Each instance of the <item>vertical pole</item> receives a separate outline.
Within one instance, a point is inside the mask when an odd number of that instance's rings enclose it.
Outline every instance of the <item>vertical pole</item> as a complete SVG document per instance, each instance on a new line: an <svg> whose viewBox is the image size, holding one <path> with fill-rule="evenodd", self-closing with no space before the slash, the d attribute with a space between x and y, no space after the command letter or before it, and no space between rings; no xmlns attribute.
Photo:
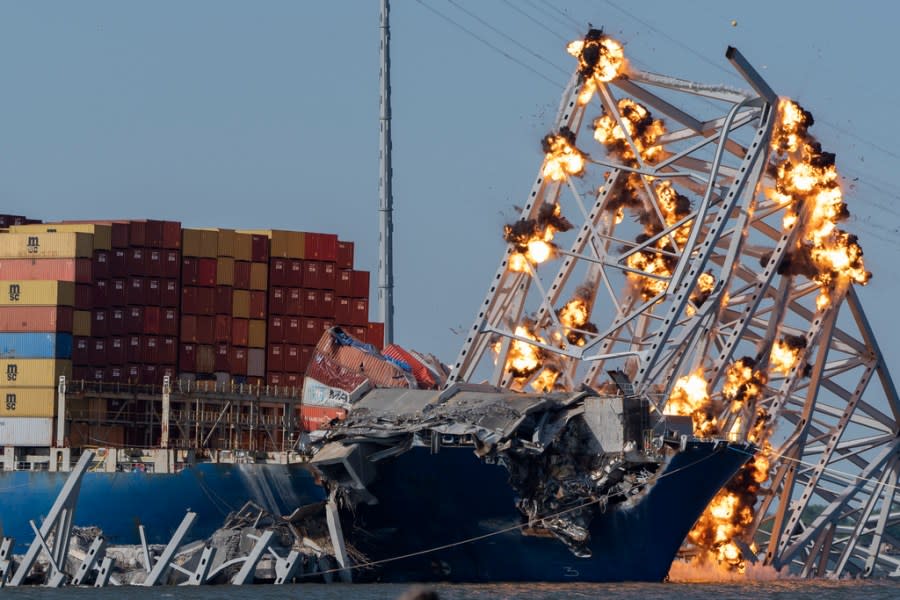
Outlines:
<svg viewBox="0 0 900 600"><path fill-rule="evenodd" d="M380 51L380 152L379 197L380 205L378 282L379 318L384 324L384 345L393 344L393 267L392 236L393 232L392 215L393 210L391 154L392 150L391 133L390 70L390 57L389 0L381 0Z"/></svg>
<svg viewBox="0 0 900 600"><path fill-rule="evenodd" d="M163 379L162 392L161 423L161 430L160 449L167 449L169 445L169 432L170 410L170 397L171 387L170 376L166 375Z"/></svg>
<svg viewBox="0 0 900 600"><path fill-rule="evenodd" d="M55 447L60 448L65 446L65 429L66 407L66 400L65 396L66 390L66 380L65 376L59 376L58 389L57 426Z"/></svg>

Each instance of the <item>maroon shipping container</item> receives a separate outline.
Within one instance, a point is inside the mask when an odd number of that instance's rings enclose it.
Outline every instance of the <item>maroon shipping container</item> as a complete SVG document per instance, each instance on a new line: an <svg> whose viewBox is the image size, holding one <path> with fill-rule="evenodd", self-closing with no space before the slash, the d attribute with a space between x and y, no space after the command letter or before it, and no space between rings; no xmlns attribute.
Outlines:
<svg viewBox="0 0 900 600"><path fill-rule="evenodd" d="M90 343L90 357L89 364L92 366L105 366L107 363L106 348L106 340L103 338L93 338Z"/></svg>
<svg viewBox="0 0 900 600"><path fill-rule="evenodd" d="M269 272L269 284L272 286L281 286L286 285L287 273L289 265L289 260L278 258L273 258L270 263Z"/></svg>
<svg viewBox="0 0 900 600"><path fill-rule="evenodd" d="M353 299L352 306L352 318L349 324L360 326L365 328L368 324L369 312L369 303L368 299L362 298ZM365 332L361 338L361 339L365 339Z"/></svg>
<svg viewBox="0 0 900 600"><path fill-rule="evenodd" d="M107 382L116 383L123 383L127 381L126 376L126 370L124 366L114 366L112 365L107 367L106 366L104 378Z"/></svg>
<svg viewBox="0 0 900 600"><path fill-rule="evenodd" d="M125 309L125 328L127 333L132 334L138 334L143 333L144 324L143 315L143 307L137 306L133 306Z"/></svg>
<svg viewBox="0 0 900 600"><path fill-rule="evenodd" d="M198 266L198 285L205 286L215 286L217 281L217 260L214 258L199 258L195 259L191 259L196 261Z"/></svg>
<svg viewBox="0 0 900 600"><path fill-rule="evenodd" d="M336 296L347 297L352 297L353 288L352 285L352 270L339 270L336 276L335 287Z"/></svg>
<svg viewBox="0 0 900 600"><path fill-rule="evenodd" d="M161 377L159 374L159 367L155 364L144 364L141 368L140 384L145 385L161 385Z"/></svg>
<svg viewBox="0 0 900 600"><path fill-rule="evenodd" d="M108 296L109 298L108 305L121 307L126 305L127 289L127 280L123 278L115 278L109 281L108 290Z"/></svg>
<svg viewBox="0 0 900 600"><path fill-rule="evenodd" d="M330 262L321 262L320 273L321 285L322 289L334 290L336 284L337 274L337 270L334 263Z"/></svg>
<svg viewBox="0 0 900 600"><path fill-rule="evenodd" d="M108 334L108 311L104 309L96 309L92 311L91 326L91 334L95 337L106 337Z"/></svg>
<svg viewBox="0 0 900 600"><path fill-rule="evenodd" d="M177 279L163 279L161 285L161 292L160 305L167 307L179 307L181 296Z"/></svg>
<svg viewBox="0 0 900 600"><path fill-rule="evenodd" d="M110 253L106 250L95 250L92 261L92 270L94 279L107 279L110 275Z"/></svg>
<svg viewBox="0 0 900 600"><path fill-rule="evenodd" d="M268 348L266 368L271 371L284 371L284 348L282 344L269 344Z"/></svg>
<svg viewBox="0 0 900 600"><path fill-rule="evenodd" d="M230 350L229 370L232 375L237 375L246 376L248 369L248 348L232 346Z"/></svg>
<svg viewBox="0 0 900 600"><path fill-rule="evenodd" d="M126 334L128 331L126 315L127 308L112 308L108 310L108 334L116 336Z"/></svg>
<svg viewBox="0 0 900 600"><path fill-rule="evenodd" d="M179 371L183 372L192 373L196 372L196 365L197 359L196 344L190 343L182 343L180 346L178 365Z"/></svg>
<svg viewBox="0 0 900 600"><path fill-rule="evenodd" d="M110 282L104 279L94 281L92 288L92 294L93 296L92 300L94 307L103 308L110 306L109 301L109 288Z"/></svg>
<svg viewBox="0 0 900 600"><path fill-rule="evenodd" d="M165 251L158 249L149 249L146 253L146 274L155 277L162 277L165 273Z"/></svg>
<svg viewBox="0 0 900 600"><path fill-rule="evenodd" d="M338 296L335 300L334 317L338 324L344 326L351 325L353 317L352 314L352 307L353 301L351 298Z"/></svg>
<svg viewBox="0 0 900 600"><path fill-rule="evenodd" d="M322 283L320 274L321 272L322 263L318 261L308 260L303 260L303 277L302 286L309 289L321 289Z"/></svg>
<svg viewBox="0 0 900 600"><path fill-rule="evenodd" d="M90 344L91 338L79 336L73 338L72 361L74 365L88 365L90 361Z"/></svg>
<svg viewBox="0 0 900 600"><path fill-rule="evenodd" d="M252 234L251 239L251 260L254 262L268 262L269 256L269 239L266 235Z"/></svg>
<svg viewBox="0 0 900 600"><path fill-rule="evenodd" d="M220 315L215 316L215 325L214 340L217 342L228 342L231 340L232 326L232 317L229 315Z"/></svg>
<svg viewBox="0 0 900 600"><path fill-rule="evenodd" d="M126 277L129 272L127 261L128 250L124 248L114 248L109 257L109 273L111 277Z"/></svg>
<svg viewBox="0 0 900 600"><path fill-rule="evenodd" d="M193 257L182 257L181 279L184 286L190 285L193 286L198 285L199 277L199 262L197 258Z"/></svg>
<svg viewBox="0 0 900 600"><path fill-rule="evenodd" d="M215 345L215 366L214 370L217 372L230 372L230 367L229 361L230 359L230 348L227 342L220 342Z"/></svg>
<svg viewBox="0 0 900 600"><path fill-rule="evenodd" d="M250 291L250 319L265 319L266 315L266 291Z"/></svg>
<svg viewBox="0 0 900 600"><path fill-rule="evenodd" d="M320 233L313 233L307 232L305 235L305 251L304 255L307 260L316 260L329 261L333 262L337 260L337 235Z"/></svg>
<svg viewBox="0 0 900 600"><path fill-rule="evenodd" d="M342 241L337 241L337 250L336 263L337 269L353 269L354 251L354 242Z"/></svg>
<svg viewBox="0 0 900 600"><path fill-rule="evenodd" d="M146 223L145 221L134 220L136 221L128 221L129 229L129 245L137 247L147 246Z"/></svg>
<svg viewBox="0 0 900 600"><path fill-rule="evenodd" d="M281 316L274 315L269 318L267 326L267 340L271 343L280 343L284 340L283 319Z"/></svg>
<svg viewBox="0 0 900 600"><path fill-rule="evenodd" d="M173 336L177 336L179 324L178 311L173 308L160 308L160 318L159 333L163 335Z"/></svg>
<svg viewBox="0 0 900 600"><path fill-rule="evenodd" d="M130 306L141 306L148 304L144 293L145 281L142 277L129 277L127 285L126 296L126 303Z"/></svg>
<svg viewBox="0 0 900 600"><path fill-rule="evenodd" d="M204 315L200 316L197 316L197 341L201 344L212 345L215 341L215 316L209 315Z"/></svg>
<svg viewBox="0 0 900 600"><path fill-rule="evenodd" d="M351 296L357 298L369 298L369 271L351 271Z"/></svg>
<svg viewBox="0 0 900 600"><path fill-rule="evenodd" d="M320 316L329 318L333 320L335 316L335 296L333 291L327 291L323 290L321 294L320 312Z"/></svg>
<svg viewBox="0 0 900 600"><path fill-rule="evenodd" d="M139 247L134 247L126 250L126 264L129 275L144 275L147 271L147 252L145 248Z"/></svg>
<svg viewBox="0 0 900 600"><path fill-rule="evenodd" d="M84 366L73 366L72 373L73 381L82 381L88 379L87 372L88 367Z"/></svg>
<svg viewBox="0 0 900 600"><path fill-rule="evenodd" d="M241 346L246 346L249 342L249 319L232 318L231 323L232 323L231 340L232 345Z"/></svg>
<svg viewBox="0 0 900 600"><path fill-rule="evenodd" d="M301 352L300 350L301 346L297 345L284 345L283 370L286 372L293 372L295 373L300 371L301 357Z"/></svg>
<svg viewBox="0 0 900 600"><path fill-rule="evenodd" d="M214 307L214 312L218 315L231 315L233 307L233 288L228 286L218 286L215 288Z"/></svg>
<svg viewBox="0 0 900 600"><path fill-rule="evenodd" d="M129 244L129 226L127 222L123 221L109 222L97 222L100 223L109 225L111 229L111 245L113 249L122 248L127 248Z"/></svg>
<svg viewBox="0 0 900 600"><path fill-rule="evenodd" d="M303 345L313 345L317 344L321 336L323 330L322 319L314 318L303 318L300 320L301 332L301 336L300 340Z"/></svg>
<svg viewBox="0 0 900 600"><path fill-rule="evenodd" d="M142 337L142 347L141 354L143 363L150 363L154 364L160 362L159 350L160 348L160 340L157 336L151 335Z"/></svg>
<svg viewBox="0 0 900 600"><path fill-rule="evenodd" d="M276 287L271 287L269 291L269 313L272 315L281 315L285 314L286 304L285 292L286 288Z"/></svg>
<svg viewBox="0 0 900 600"><path fill-rule="evenodd" d="M130 383L136 384L140 382L141 370L140 365L136 364L130 364L125 366L124 372L125 379Z"/></svg>
<svg viewBox="0 0 900 600"><path fill-rule="evenodd" d="M158 278L150 278L145 281L144 286L145 300L147 305L158 306L162 306L162 280Z"/></svg>
<svg viewBox="0 0 900 600"><path fill-rule="evenodd" d="M364 340L368 330L367 326L351 326L345 330L352 336L362 341Z"/></svg>
<svg viewBox="0 0 900 600"><path fill-rule="evenodd" d="M287 292L285 312L286 314L294 316L301 316L303 313L305 304L304 299L305 294L303 288L289 288Z"/></svg>
<svg viewBox="0 0 900 600"><path fill-rule="evenodd" d="M267 385L272 386L284 386L287 378L285 374L283 373L268 371L266 377L266 381Z"/></svg>
<svg viewBox="0 0 900 600"><path fill-rule="evenodd" d="M140 335L129 335L126 339L126 358L128 363L138 363L141 361L142 351L142 339Z"/></svg>
<svg viewBox="0 0 900 600"><path fill-rule="evenodd" d="M93 299L93 287L89 284L80 284L75 285L74 302L74 308L77 310L89 310L95 306Z"/></svg>
<svg viewBox="0 0 900 600"><path fill-rule="evenodd" d="M90 368L88 372L88 376L90 380L95 382L102 383L105 377L105 368L96 366Z"/></svg>
<svg viewBox="0 0 900 600"><path fill-rule="evenodd" d="M175 365L178 360L178 341L176 337L168 336L160 338L159 359L160 363L168 365Z"/></svg>
<svg viewBox="0 0 900 600"><path fill-rule="evenodd" d="M286 380L285 383L286 386L299 389L303 383L303 375L296 373L285 373Z"/></svg>
<svg viewBox="0 0 900 600"><path fill-rule="evenodd" d="M143 308L143 322L142 333L147 334L152 334L157 335L161 333L161 308L157 306L147 306Z"/></svg>
<svg viewBox="0 0 900 600"><path fill-rule="evenodd" d="M367 326L367 332L365 341L380 350L383 348L384 342L384 324L377 322L369 322Z"/></svg>
<svg viewBox="0 0 900 600"><path fill-rule="evenodd" d="M186 286L182 288L182 312L187 314L208 315L215 315L215 307L216 289L212 287L202 287Z"/></svg>
<svg viewBox="0 0 900 600"><path fill-rule="evenodd" d="M180 321L180 340L184 343L198 343L198 316L191 314L182 314Z"/></svg>
<svg viewBox="0 0 900 600"><path fill-rule="evenodd" d="M302 344L302 324L303 320L301 317L291 316L283 318L283 323L282 340L290 344Z"/></svg>
<svg viewBox="0 0 900 600"><path fill-rule="evenodd" d="M176 250L164 250L164 256L163 275L167 278L179 279L181 276L181 266L182 268L180 251Z"/></svg>
<svg viewBox="0 0 900 600"><path fill-rule="evenodd" d="M285 285L291 287L303 287L303 281L304 261L297 259L295 260L291 260L289 264L289 269L285 281Z"/></svg>
<svg viewBox="0 0 900 600"><path fill-rule="evenodd" d="M317 317L321 315L321 292L317 290L304 290L302 298L302 315L309 317Z"/></svg>
<svg viewBox="0 0 900 600"><path fill-rule="evenodd" d="M107 360L110 364L119 365L124 365L127 361L127 357L126 338L119 336L114 336L107 339Z"/></svg>
<svg viewBox="0 0 900 600"><path fill-rule="evenodd" d="M162 221L162 248L169 249L180 249L182 240L181 223L176 221Z"/></svg>
<svg viewBox="0 0 900 600"><path fill-rule="evenodd" d="M301 346L300 349L301 355L301 359L299 372L304 375L315 351L315 346Z"/></svg>
<svg viewBox="0 0 900 600"><path fill-rule="evenodd" d="M248 290L250 289L251 281L251 263L247 261L234 261L234 276L233 287L237 289Z"/></svg>

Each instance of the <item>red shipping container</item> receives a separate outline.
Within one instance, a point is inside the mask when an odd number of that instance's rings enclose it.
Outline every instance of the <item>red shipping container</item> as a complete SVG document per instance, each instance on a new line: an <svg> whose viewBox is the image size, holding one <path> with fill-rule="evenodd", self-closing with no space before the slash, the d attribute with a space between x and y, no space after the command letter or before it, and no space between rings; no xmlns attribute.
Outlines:
<svg viewBox="0 0 900 600"><path fill-rule="evenodd" d="M290 387L295 388L299 390L302 386L303 380L303 375L298 373L285 373L286 380L285 384Z"/></svg>
<svg viewBox="0 0 900 600"><path fill-rule="evenodd" d="M322 289L334 290L336 283L336 278L337 270L334 263L330 262L322 262L320 269L320 277Z"/></svg>
<svg viewBox="0 0 900 600"><path fill-rule="evenodd" d="M415 378L422 387L431 389L436 386L436 381L428 368L404 349L396 344L392 344L385 347L381 353L385 356L399 360L407 364L410 368Z"/></svg>
<svg viewBox="0 0 900 600"><path fill-rule="evenodd" d="M367 334L368 329L367 326L350 326L347 330L348 333L355 338L361 341L365 341L365 337Z"/></svg>
<svg viewBox="0 0 900 600"><path fill-rule="evenodd" d="M340 325L345 326L351 325L353 317L352 312L352 306L353 300L350 298L338 296L335 300L335 310L334 314L336 322Z"/></svg>
<svg viewBox="0 0 900 600"><path fill-rule="evenodd" d="M320 316L329 318L333 320L335 317L335 296L333 291L327 291L323 290L321 294L321 305L320 303L321 311Z"/></svg>
<svg viewBox="0 0 900 600"><path fill-rule="evenodd" d="M302 298L302 316L315 317L321 316L321 292L314 290L304 290Z"/></svg>
<svg viewBox="0 0 900 600"><path fill-rule="evenodd" d="M337 260L337 235L320 233L311 233L307 232L305 235L305 253L304 255L307 260L316 260L329 261L333 262Z"/></svg>
<svg viewBox="0 0 900 600"><path fill-rule="evenodd" d="M265 235L253 234L251 237L251 260L254 262L268 262L269 256L269 238Z"/></svg>
<svg viewBox="0 0 900 600"><path fill-rule="evenodd" d="M141 374L140 383L143 385L161 385L161 377L158 366L154 364L144 364L141 369Z"/></svg>
<svg viewBox="0 0 900 600"><path fill-rule="evenodd" d="M199 258L197 259L191 259L196 261L198 273L197 272L198 285L203 286L215 286L217 279L217 260L214 258Z"/></svg>
<svg viewBox="0 0 900 600"><path fill-rule="evenodd" d="M230 348L228 344L224 342L220 342L215 345L215 372L230 372Z"/></svg>
<svg viewBox="0 0 900 600"><path fill-rule="evenodd" d="M251 283L251 263L247 261L234 261L234 288L245 290L249 290Z"/></svg>
<svg viewBox="0 0 900 600"><path fill-rule="evenodd" d="M286 308L286 314L296 316L302 316L304 309L304 298L305 294L303 288L291 288L287 290Z"/></svg>
<svg viewBox="0 0 900 600"><path fill-rule="evenodd" d="M92 299L93 307L101 308L105 308L109 306L109 281L105 280L96 280L91 287L92 289Z"/></svg>
<svg viewBox="0 0 900 600"><path fill-rule="evenodd" d="M126 263L129 275L144 275L147 271L147 254L145 249L141 247L132 247L126 251Z"/></svg>
<svg viewBox="0 0 900 600"><path fill-rule="evenodd" d="M93 275L94 279L107 279L110 275L110 253L106 250L96 250L93 257L92 266Z"/></svg>
<svg viewBox="0 0 900 600"><path fill-rule="evenodd" d="M93 299L93 287L89 284L75 284L74 304L74 308L78 310L89 310L95 306Z"/></svg>
<svg viewBox="0 0 900 600"><path fill-rule="evenodd" d="M182 311L187 314L206 315L215 315L215 307L216 289L212 287L202 287L186 286L182 288Z"/></svg>
<svg viewBox="0 0 900 600"><path fill-rule="evenodd" d="M277 287L271 287L269 291L269 313L272 315L281 315L285 314L286 303L285 294L285 288Z"/></svg>
<svg viewBox="0 0 900 600"><path fill-rule="evenodd" d="M147 305L160 306L162 305L162 280L158 278L151 278L146 280L144 285L145 299Z"/></svg>
<svg viewBox="0 0 900 600"><path fill-rule="evenodd" d="M163 335L177 336L179 323L178 312L175 308L162 308L161 311L159 333Z"/></svg>
<svg viewBox="0 0 900 600"><path fill-rule="evenodd" d="M194 343L198 343L198 329L197 316L190 314L184 314L181 316L180 331L180 338L183 343L189 342Z"/></svg>
<svg viewBox="0 0 900 600"><path fill-rule="evenodd" d="M289 270L284 284L290 287L303 287L303 273L304 269L303 265L305 261L297 259L289 261Z"/></svg>
<svg viewBox="0 0 900 600"><path fill-rule="evenodd" d="M127 363L126 340L123 336L115 336L107 338L107 360L109 364L121 365Z"/></svg>
<svg viewBox="0 0 900 600"><path fill-rule="evenodd" d="M284 340L283 319L281 316L272 315L269 320L267 327L267 340L272 343L280 343Z"/></svg>
<svg viewBox="0 0 900 600"><path fill-rule="evenodd" d="M300 320L301 330L301 343L305 345L314 345L318 343L322 333L322 319L314 318L304 318Z"/></svg>
<svg viewBox="0 0 900 600"><path fill-rule="evenodd" d="M189 285L193 286L198 285L199 279L199 259L192 257L183 257L182 262L181 277L183 285Z"/></svg>
<svg viewBox="0 0 900 600"><path fill-rule="evenodd" d="M267 370L275 371L279 372L284 370L284 347L280 344L269 344L268 349L266 366Z"/></svg>
<svg viewBox="0 0 900 600"><path fill-rule="evenodd" d="M176 337L168 336L160 338L159 361L160 363L168 365L175 365L178 360L178 341Z"/></svg>
<svg viewBox="0 0 900 600"><path fill-rule="evenodd" d="M143 318L143 307L137 306L133 306L125 309L125 324L126 332L130 334L139 334L143 332L144 323Z"/></svg>
<svg viewBox="0 0 900 600"><path fill-rule="evenodd" d="M149 334L155 334L157 335L161 333L161 309L157 306L146 306L143 310L143 324L142 333Z"/></svg>
<svg viewBox="0 0 900 600"><path fill-rule="evenodd" d="M384 347L384 324L377 322L369 322L367 326L367 332L365 341L380 350Z"/></svg>
<svg viewBox="0 0 900 600"><path fill-rule="evenodd" d="M181 372L193 373L196 372L196 344L190 343L182 343L180 347L178 366Z"/></svg>
<svg viewBox="0 0 900 600"><path fill-rule="evenodd" d="M127 284L126 299L126 303L131 306L142 306L149 303L146 300L144 289L145 287L145 280L140 277L130 277Z"/></svg>
<svg viewBox="0 0 900 600"><path fill-rule="evenodd" d="M220 315L215 316L215 325L214 340L217 342L228 342L231 340L232 326L232 317L229 315Z"/></svg>
<svg viewBox="0 0 900 600"><path fill-rule="evenodd" d="M105 369L105 373L104 377L106 381L113 383L122 383L126 381L126 372L124 366L109 366Z"/></svg>
<svg viewBox="0 0 900 600"><path fill-rule="evenodd" d="M179 249L181 246L181 240L182 236L181 229L181 223L176 221L164 221L162 228L162 247L168 249Z"/></svg>
<svg viewBox="0 0 900 600"><path fill-rule="evenodd" d="M0 332L24 332L28 333L41 332L73 332L73 307L51 306L4 306L0 311Z"/></svg>
<svg viewBox="0 0 900 600"><path fill-rule="evenodd" d="M129 335L126 339L126 362L131 363L139 363L142 359L142 339L140 335Z"/></svg>
<svg viewBox="0 0 900 600"><path fill-rule="evenodd" d="M144 220L145 228L145 245L149 247L158 248L162 247L163 237L163 222L156 220Z"/></svg>
<svg viewBox="0 0 900 600"><path fill-rule="evenodd" d="M129 244L129 227L127 222L123 221L98 221L95 223L109 225L111 229L111 245L113 249L122 248L127 248ZM77 221L68 221L72 223Z"/></svg>
<svg viewBox="0 0 900 600"><path fill-rule="evenodd" d="M262 291L250 291L250 319L265 319L266 315L266 292Z"/></svg>
<svg viewBox="0 0 900 600"><path fill-rule="evenodd" d="M140 365L136 364L131 364L125 366L125 376L128 382L131 383L136 384L140 382L141 373L141 369Z"/></svg>
<svg viewBox="0 0 900 600"><path fill-rule="evenodd" d="M282 340L285 342L292 344L302 344L302 326L303 318L290 316L283 319Z"/></svg>
<svg viewBox="0 0 900 600"><path fill-rule="evenodd" d="M300 371L300 364L301 360L300 351L301 346L297 345L284 345L284 363L283 368L285 372L293 372L295 373Z"/></svg>
<svg viewBox="0 0 900 600"><path fill-rule="evenodd" d="M90 344L91 338L78 336L73 338L72 361L74 365L87 365L90 361Z"/></svg>
<svg viewBox="0 0 900 600"><path fill-rule="evenodd" d="M321 276L320 278L321 265L320 261L306 260L302 262L304 267L302 287L316 289L321 289Z"/></svg>
<svg viewBox="0 0 900 600"><path fill-rule="evenodd" d="M231 346L231 354L229 362L229 370L232 375L246 375L248 367L248 352L247 348Z"/></svg>
<svg viewBox="0 0 900 600"><path fill-rule="evenodd" d="M129 228L129 246L143 246L147 245L146 225L145 221L136 220L128 222Z"/></svg>
<svg viewBox="0 0 900 600"><path fill-rule="evenodd" d="M122 335L128 332L128 329L126 323L126 309L122 308L113 308L108 310L108 335Z"/></svg>
<svg viewBox="0 0 900 600"><path fill-rule="evenodd" d="M304 375L315 351L315 346L308 346L300 346L301 355L301 359L299 372Z"/></svg>
<svg viewBox="0 0 900 600"><path fill-rule="evenodd" d="M142 339L142 363L152 363L154 364L159 362L159 355L160 339L156 336L144 336Z"/></svg>
<svg viewBox="0 0 900 600"><path fill-rule="evenodd" d="M278 258L280 259L272 259L269 271L269 281L270 285L277 286L285 285L287 269L289 264L288 260Z"/></svg>
<svg viewBox="0 0 900 600"><path fill-rule="evenodd" d="M228 286L217 286L215 289L214 308L217 315L231 315L233 308L233 288Z"/></svg>
<svg viewBox="0 0 900 600"><path fill-rule="evenodd" d="M106 337L108 334L108 312L104 309L96 309L92 312L91 333L93 337Z"/></svg>
<svg viewBox="0 0 900 600"><path fill-rule="evenodd" d="M109 281L108 291L109 299L108 305L121 307L126 306L127 288L128 281L123 278L115 278Z"/></svg>
<svg viewBox="0 0 900 600"><path fill-rule="evenodd" d="M148 276L161 277L165 275L165 252L159 249L149 249L146 253L146 272Z"/></svg>
<svg viewBox="0 0 900 600"><path fill-rule="evenodd" d="M352 285L352 270L339 270L336 276L335 291L337 296L346 297L352 297L353 288Z"/></svg>
<svg viewBox="0 0 900 600"><path fill-rule="evenodd" d="M89 364L92 366L105 366L107 363L106 348L106 340L102 338L92 338L90 345L90 359Z"/></svg>
<svg viewBox="0 0 900 600"><path fill-rule="evenodd" d="M181 276L181 267L182 267L180 251L176 250L164 250L164 258L163 275L167 278L179 279Z"/></svg>
<svg viewBox="0 0 900 600"><path fill-rule="evenodd" d="M286 377L283 373L275 372L268 372L266 377L267 385L272 386L285 386Z"/></svg>
<svg viewBox="0 0 900 600"><path fill-rule="evenodd" d="M0 280L46 280L73 281L87 283L92 281L91 259L5 259L0 261Z"/></svg>
<svg viewBox="0 0 900 600"><path fill-rule="evenodd" d="M362 298L363 299L358 298L353 300L352 305L352 317L351 324L366 327L368 323L369 309L369 304L368 299ZM361 339L365 339L365 335L364 333Z"/></svg>
<svg viewBox="0 0 900 600"><path fill-rule="evenodd" d="M368 271L352 271L351 280L351 296L355 298L369 298L369 285L370 283Z"/></svg>
<svg viewBox="0 0 900 600"><path fill-rule="evenodd" d="M337 248L336 265L338 269L353 269L354 249L354 242L342 241L337 241Z"/></svg>
<svg viewBox="0 0 900 600"><path fill-rule="evenodd" d="M301 407L301 425L304 431L309 432L327 428L332 421L338 421L346 419L347 411L343 409L323 406L315 406L304 404Z"/></svg>
<svg viewBox="0 0 900 600"><path fill-rule="evenodd" d="M201 316L197 316L197 339L198 343L206 345L212 345L215 341L215 316L205 315Z"/></svg>
<svg viewBox="0 0 900 600"><path fill-rule="evenodd" d="M161 284L161 295L160 302L161 306L170 307L178 307L181 299L181 295L177 279L164 279Z"/></svg>
<svg viewBox="0 0 900 600"><path fill-rule="evenodd" d="M128 250L124 248L116 248L112 250L110 257L109 268L110 276L115 277L125 277L129 274L128 259L127 261Z"/></svg>
<svg viewBox="0 0 900 600"><path fill-rule="evenodd" d="M232 323L231 344L237 346L246 346L249 342L249 319L232 318Z"/></svg>
<svg viewBox="0 0 900 600"><path fill-rule="evenodd" d="M101 367L91 367L89 370L89 379L95 382L102 383L105 377L105 368Z"/></svg>

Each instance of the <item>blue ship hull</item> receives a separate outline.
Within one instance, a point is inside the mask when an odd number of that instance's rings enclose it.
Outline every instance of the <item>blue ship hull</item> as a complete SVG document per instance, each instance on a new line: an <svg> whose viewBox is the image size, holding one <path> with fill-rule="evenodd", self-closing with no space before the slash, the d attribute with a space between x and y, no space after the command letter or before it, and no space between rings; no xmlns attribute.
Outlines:
<svg viewBox="0 0 900 600"><path fill-rule="evenodd" d="M483 462L468 448L443 448L433 456L428 449L415 448L391 460L378 462L378 480L366 487L381 501L375 505L357 505L353 524L345 525L345 537L371 561L390 560L355 574L356 578L390 582L463 582L526 581L559 582L663 581L685 536L715 494L750 457L745 447L719 442L690 442L685 450L675 455L663 469L663 475L644 493L627 501L633 506L617 505L594 517L590 529L590 558L578 558L557 538L523 535L523 517L515 507L515 497L505 468Z"/></svg>
<svg viewBox="0 0 900 600"><path fill-rule="evenodd" d="M226 516L251 500L271 512L281 515L290 514L295 508L324 500L324 490L318 485L312 472L304 465L232 464L198 464L172 474L153 474L133 472L89 472L84 475L74 518L75 526L99 526L110 544L139 544L138 525L143 524L149 542L163 544L168 542L188 509L199 514L188 539L204 539L222 525ZM5 536L15 537L18 552L29 544L34 536L28 523L31 518L38 523L49 510L67 478L68 473L14 471L0 473L0 526Z"/></svg>

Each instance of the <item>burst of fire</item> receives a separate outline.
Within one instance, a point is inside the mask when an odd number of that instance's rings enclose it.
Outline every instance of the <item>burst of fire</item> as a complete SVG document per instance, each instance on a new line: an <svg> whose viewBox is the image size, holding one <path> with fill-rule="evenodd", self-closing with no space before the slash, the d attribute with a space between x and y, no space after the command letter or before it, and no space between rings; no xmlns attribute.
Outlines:
<svg viewBox="0 0 900 600"><path fill-rule="evenodd" d="M779 372L785 375L789 374L798 361L802 351L806 346L806 339L801 336L795 336L787 335L774 343L770 355L770 368L772 371Z"/></svg>
<svg viewBox="0 0 900 600"><path fill-rule="evenodd" d="M691 416L695 435L702 437L709 437L720 433L715 408L708 391L708 385L703 375L702 368L677 380L665 406L664 413L670 415Z"/></svg>
<svg viewBox="0 0 900 600"><path fill-rule="evenodd" d="M523 340L513 339L510 344L506 366L515 378L528 378L541 367L543 356L542 349ZM531 332L527 325L518 325L515 330L516 336L542 343L546 343L543 339Z"/></svg>
<svg viewBox="0 0 900 600"><path fill-rule="evenodd" d="M605 112L593 122L594 138L606 147L610 153L631 164L635 163L635 153L629 141L630 137L644 162L651 163L659 159L662 153L662 146L657 145L658 138L666 132L664 124L661 120L654 119L646 107L629 98L623 98L618 101L617 105L624 131L615 117Z"/></svg>
<svg viewBox="0 0 900 600"><path fill-rule="evenodd" d="M575 134L564 126L557 134L549 134L542 140L542 146L545 153L545 163L541 175L554 181L563 181L568 175L580 176L584 173L585 165L585 155L575 146Z"/></svg>
<svg viewBox="0 0 900 600"><path fill-rule="evenodd" d="M549 392L553 390L560 374L559 371L552 367L548 367L543 369L530 385L536 392Z"/></svg>
<svg viewBox="0 0 900 600"><path fill-rule="evenodd" d="M725 382L722 390L723 398L730 403L730 411L739 412L747 403L760 397L766 378L762 372L756 369L756 361L749 357L743 357L730 365L725 373Z"/></svg>
<svg viewBox="0 0 900 600"><path fill-rule="evenodd" d="M588 102L596 90L597 82L610 82L624 71L626 64L623 47L619 42L603 34L602 30L590 29L583 40L576 40L567 45L567 52L577 58L582 85L578 100L583 105Z"/></svg>
<svg viewBox="0 0 900 600"><path fill-rule="evenodd" d="M504 239L515 246L515 251L510 256L508 263L508 269L515 271L524 272L528 270L529 264L540 264L553 257L555 248L552 241L556 233L567 231L572 228L572 224L562 216L559 204L544 204L541 208L536 219L522 219L513 224L504 226Z"/></svg>
<svg viewBox="0 0 900 600"><path fill-rule="evenodd" d="M588 302L590 295L589 291L579 289L576 297L569 301L561 308L557 312L560 323L564 329L564 334L568 342L580 346L585 345L586 341L583 332L597 332L596 326L588 321L590 314L590 310Z"/></svg>

